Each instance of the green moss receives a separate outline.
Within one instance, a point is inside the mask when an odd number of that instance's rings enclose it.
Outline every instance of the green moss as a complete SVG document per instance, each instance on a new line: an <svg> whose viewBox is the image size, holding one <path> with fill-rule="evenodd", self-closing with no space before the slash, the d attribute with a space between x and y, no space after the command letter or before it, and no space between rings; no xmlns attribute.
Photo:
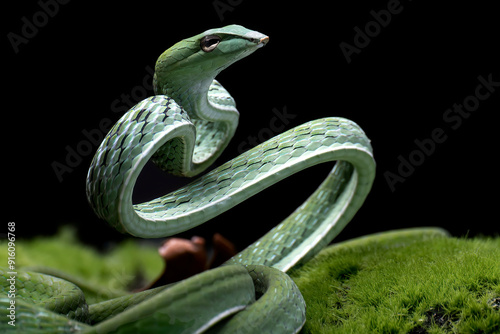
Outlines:
<svg viewBox="0 0 500 334"><path fill-rule="evenodd" d="M450 238L440 229L414 229L373 235L337 244L324 250L303 267L291 273L306 300L307 308L307 321L302 333L408 333L413 334L436 333L500 333L500 239L464 239ZM150 281L161 272L163 265L155 247L141 245L132 240L120 244L104 254L79 243L72 229L63 229L56 237L35 239L30 241L16 240L16 264L18 268L29 266L45 266L59 270L76 277L90 304L122 293L141 275L145 281ZM7 263L7 252L0 252L0 263ZM2 240L0 247L7 247Z"/></svg>
<svg viewBox="0 0 500 334"><path fill-rule="evenodd" d="M155 247L140 245L132 239L119 244L110 251L105 253L101 253L90 247L79 242L73 229L67 227L60 230L58 235L51 237L40 237L29 241L21 240L16 240L16 269L34 270L61 277L74 282L81 287L85 294L88 302L92 303L124 294L130 287L139 285L148 282L157 277L163 268L163 262L159 256ZM7 252L0 252L0 264L7 265ZM7 249L6 240L1 240L0 248ZM141 282L136 282L139 276Z"/></svg>
<svg viewBox="0 0 500 334"><path fill-rule="evenodd" d="M500 312L495 302L500 296L500 239L459 239L446 237L442 231L437 229L415 229L374 235L346 242L327 248L303 267L291 273L306 301L307 309L307 321L302 333L500 333Z"/></svg>

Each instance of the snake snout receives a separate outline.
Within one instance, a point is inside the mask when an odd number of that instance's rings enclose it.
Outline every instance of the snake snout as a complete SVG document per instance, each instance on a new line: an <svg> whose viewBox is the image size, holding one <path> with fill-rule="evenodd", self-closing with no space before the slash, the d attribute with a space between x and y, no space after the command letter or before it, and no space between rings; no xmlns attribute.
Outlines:
<svg viewBox="0 0 500 334"><path fill-rule="evenodd" d="M260 38L257 43L259 44L257 45L259 48L264 46L265 45L269 42L269 37L267 36L263 36L265 37Z"/></svg>

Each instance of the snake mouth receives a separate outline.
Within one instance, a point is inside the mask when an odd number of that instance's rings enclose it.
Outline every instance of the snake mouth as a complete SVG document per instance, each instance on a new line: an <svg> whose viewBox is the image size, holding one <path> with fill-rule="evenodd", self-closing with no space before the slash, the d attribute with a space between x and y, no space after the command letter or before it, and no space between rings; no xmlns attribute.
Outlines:
<svg viewBox="0 0 500 334"><path fill-rule="evenodd" d="M267 36L263 36L265 37L260 38L258 41L257 47L260 48L264 46L269 42L269 37Z"/></svg>
<svg viewBox="0 0 500 334"><path fill-rule="evenodd" d="M250 31L243 35L243 37L253 43L255 43L258 48L262 47L268 43L269 42L269 38L268 36L256 31Z"/></svg>

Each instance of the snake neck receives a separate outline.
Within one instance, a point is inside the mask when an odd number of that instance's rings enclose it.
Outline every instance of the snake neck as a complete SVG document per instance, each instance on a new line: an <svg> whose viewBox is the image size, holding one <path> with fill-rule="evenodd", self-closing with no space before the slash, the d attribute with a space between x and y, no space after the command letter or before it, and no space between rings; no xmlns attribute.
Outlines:
<svg viewBox="0 0 500 334"><path fill-rule="evenodd" d="M235 102L229 94L213 77L199 78L195 80L190 80L186 77L178 79L174 78L159 78L155 71L154 84L155 94L167 95L182 107L188 114L192 120L202 120L210 122L237 123L239 115L235 107Z"/></svg>
<svg viewBox="0 0 500 334"><path fill-rule="evenodd" d="M156 95L165 95L171 98L185 110L196 128L196 141L192 158L193 164L192 169L189 175L184 173L187 176L196 175L211 165L227 146L234 135L238 124L239 114L236 109L234 100L230 95L213 77L199 78L195 80L190 80L188 76L181 77L179 81L174 78L165 79L166 75L159 75L155 72L153 83Z"/></svg>

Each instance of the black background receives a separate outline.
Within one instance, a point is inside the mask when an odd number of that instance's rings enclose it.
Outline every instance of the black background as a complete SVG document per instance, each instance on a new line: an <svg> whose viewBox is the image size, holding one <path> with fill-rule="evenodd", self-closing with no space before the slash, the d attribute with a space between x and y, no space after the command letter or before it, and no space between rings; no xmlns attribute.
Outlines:
<svg viewBox="0 0 500 334"><path fill-rule="evenodd" d="M83 240L102 246L106 240L118 240L124 237L97 218L88 206L85 195L86 173L96 147L59 180L51 165L56 161L65 164L68 146L75 150L86 138L81 131L98 129L100 120L107 118L116 121L123 113L113 111L112 103L142 86L158 56L175 42L213 27L236 23L269 35L271 40L267 46L223 72L218 78L236 100L241 115L239 127L235 137L218 164L238 155L238 145L270 126L274 108L296 115L284 128L289 129L309 120L329 116L343 116L360 124L372 141L377 165L377 177L372 191L363 207L336 240L340 240L383 230L419 226L442 226L456 235L498 234L497 198L497 140L500 86L454 131L443 119L444 112L474 93L480 75L500 82L499 21L498 10L481 2L441 3L403 0L387 26L374 33L368 45L352 55L349 64L338 45L343 42L354 45L355 27L364 30L366 24L374 19L370 12L385 9L391 1L380 1L290 2L220 0L200 2L187 1L93 2L71 1L62 5L44 23L40 1L24 1L22 5L4 10L3 54L5 61L2 112L4 197L2 206L6 221L16 221L18 238L52 234L63 224L76 224ZM222 215L195 233L221 232L242 247L259 236L298 206L319 184L332 166L319 166L280 183ZM407 158L418 149L414 141L428 139L435 128L443 128L448 138L392 191L384 175L388 171L398 174L399 156ZM135 195L136 200L155 197L186 182L163 175L151 166L141 176ZM26 20L32 22L34 14L41 22L38 32L14 50L7 33L21 34Z"/></svg>

